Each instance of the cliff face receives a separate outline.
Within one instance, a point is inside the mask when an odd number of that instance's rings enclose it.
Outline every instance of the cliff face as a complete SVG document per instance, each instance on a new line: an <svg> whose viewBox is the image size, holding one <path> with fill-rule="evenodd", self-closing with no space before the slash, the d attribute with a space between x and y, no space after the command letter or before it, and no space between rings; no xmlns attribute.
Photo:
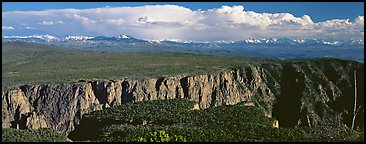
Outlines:
<svg viewBox="0 0 366 144"><path fill-rule="evenodd" d="M2 127L24 128L30 128L34 129L48 127L67 133L71 132L80 121L85 113L122 104L129 102L162 99L187 98L196 101L201 109L222 105L231 105L246 101L250 101L263 109L268 117L274 117L279 120L279 126L292 126L304 124L308 125L308 116L311 124L315 124L327 114L348 113L343 116L346 124L350 123L349 117L353 109L353 71L357 70L358 101L358 105L362 107L358 115L357 120L363 123L363 64L348 62L330 62L313 66L313 62L299 64L290 63L276 64L266 64L249 66L242 68L234 68L223 71L217 74L209 75L186 76L182 75L172 77L148 78L144 80L135 80L127 79L104 81L87 81L74 84L52 85L24 85L12 90L2 92Z"/></svg>

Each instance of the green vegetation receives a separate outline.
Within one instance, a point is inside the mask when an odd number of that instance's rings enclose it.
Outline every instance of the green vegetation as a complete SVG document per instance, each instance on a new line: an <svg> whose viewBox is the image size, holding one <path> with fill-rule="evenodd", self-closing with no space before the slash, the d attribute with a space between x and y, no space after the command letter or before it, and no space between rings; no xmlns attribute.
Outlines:
<svg viewBox="0 0 366 144"><path fill-rule="evenodd" d="M158 132L149 132L149 136L148 138L140 137L136 139L133 139L134 142L186 142L186 138L182 137L184 136L179 136L173 135L175 136L170 136L164 131L160 131Z"/></svg>
<svg viewBox="0 0 366 144"><path fill-rule="evenodd" d="M201 55L182 53L122 53L110 52L90 51L73 49L26 42L2 42L2 89L9 89L27 83L36 84L59 83L74 83L80 80L104 80L128 78L142 78L151 77L172 76L180 74L214 74L228 68L237 68L246 67L252 65L263 65L269 69L270 79L278 79L279 75L277 69L281 67L281 63L291 63L305 65L310 63L317 64L325 64L330 61L340 63L345 63L350 61L328 58L303 60L303 59L281 61L272 59L255 58L228 56Z"/></svg>
<svg viewBox="0 0 366 144"><path fill-rule="evenodd" d="M195 102L184 99L177 99L173 100L158 100L132 103L94 112L84 115L81 125L76 127L75 131L71 132L68 137L74 141L124 142L283 142L290 141L311 142L340 141L364 141L363 130L358 130L351 132L345 127L334 127L335 121L331 120L325 121L318 127L314 127L274 128L272 125L273 119L264 116L263 112L260 108L252 106L245 106L241 104L226 106L213 107L203 110L192 110ZM69 140L64 135L51 129L25 130L10 129L2 129L2 142L65 142Z"/></svg>
<svg viewBox="0 0 366 144"><path fill-rule="evenodd" d="M203 74L217 72L229 67L240 66L246 66L250 64L269 62L264 60L240 57L218 56L200 55L177 53L120 53L89 51L55 47L41 44L21 42L2 42L2 88L11 88L17 85L28 83L60 83L75 82L81 79L86 80L101 79L134 78L156 77L180 74Z"/></svg>
<svg viewBox="0 0 366 144"><path fill-rule="evenodd" d="M274 128L272 124L274 120L266 117L261 109L257 107L248 107L241 104L226 106L213 107L203 110L192 110L194 102L184 99L177 99L173 100L157 100L151 101L130 103L99 111L92 112L84 116L81 126L76 128L74 132L70 133L69 138L78 141L105 141L109 142L150 141L176 141L199 142L233 142L252 141L256 142L267 141L357 141L361 141L360 135L352 138L346 133L330 134L332 133L323 134L319 133L319 129L302 127L288 128Z"/></svg>
<svg viewBox="0 0 366 144"><path fill-rule="evenodd" d="M28 130L22 130L7 128L3 128L2 131L2 142L66 142L68 141L66 136L63 134L54 130L50 129L46 129Z"/></svg>

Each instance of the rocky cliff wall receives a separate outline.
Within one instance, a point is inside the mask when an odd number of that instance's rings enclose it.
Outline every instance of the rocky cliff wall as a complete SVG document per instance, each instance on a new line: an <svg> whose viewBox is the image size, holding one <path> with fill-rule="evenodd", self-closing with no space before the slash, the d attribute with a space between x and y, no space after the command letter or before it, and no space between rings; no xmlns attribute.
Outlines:
<svg viewBox="0 0 366 144"><path fill-rule="evenodd" d="M250 101L263 109L268 117L274 117L279 120L279 126L313 125L319 122L322 117L343 113L344 123L349 124L350 118L353 108L353 71L357 70L358 77L357 81L359 104L362 109L357 120L363 123L363 87L364 83L363 76L363 64L346 61L334 62L330 61L323 63L309 62L253 65L241 68L231 68L215 74L197 75L193 76L180 75L172 77L148 78L141 80L126 79L103 81L86 81L73 84L51 85L24 85L2 93L2 128L10 127L22 129L29 128L33 129L49 127L65 133L71 132L80 121L85 113L122 104L129 102L162 99L186 98L196 101L202 110L211 106L230 105L245 101Z"/></svg>

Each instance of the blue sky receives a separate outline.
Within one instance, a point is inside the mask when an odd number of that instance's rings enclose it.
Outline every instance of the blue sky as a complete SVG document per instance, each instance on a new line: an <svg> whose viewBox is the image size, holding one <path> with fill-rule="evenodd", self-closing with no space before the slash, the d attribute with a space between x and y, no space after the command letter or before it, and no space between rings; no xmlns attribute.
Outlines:
<svg viewBox="0 0 366 144"><path fill-rule="evenodd" d="M2 35L10 35L51 34L59 36L72 35L108 35L127 34L147 39L170 39L209 40L237 40L250 37L312 37L327 38L327 37L343 39L344 38L354 38L363 39L364 33L363 15L364 11L364 2L86 2L2 2L3 22L3 31ZM68 8L79 9L76 11L65 10ZM16 12L14 11L37 11L35 12ZM155 6L166 4L174 6ZM58 9L58 11L53 11L49 9Z"/></svg>
<svg viewBox="0 0 366 144"><path fill-rule="evenodd" d="M241 5L245 6L245 10L253 11L257 12L276 13L285 13L287 12L292 14L295 16L310 15L314 22L320 21L324 21L330 19L353 19L360 15L363 15L364 11L364 2L89 2L23 2L3 2L3 12L10 11L21 10L19 11L40 10L53 9L74 8L78 9L95 8L109 6L113 7L120 6L139 6L161 4L169 4L178 5L190 8L193 10L201 9L204 10L212 8L217 8L223 5L233 6L236 5Z"/></svg>

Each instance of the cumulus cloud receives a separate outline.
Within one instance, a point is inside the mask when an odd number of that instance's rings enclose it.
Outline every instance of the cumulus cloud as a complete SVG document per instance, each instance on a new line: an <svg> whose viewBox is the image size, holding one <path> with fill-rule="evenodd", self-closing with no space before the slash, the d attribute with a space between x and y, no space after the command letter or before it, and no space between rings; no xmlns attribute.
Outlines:
<svg viewBox="0 0 366 144"><path fill-rule="evenodd" d="M345 19L334 19L321 22L314 22L309 15L304 15L300 17L296 17L289 13L259 13L251 11L246 11L243 6L223 6L219 8L204 10L193 10L181 6L173 5L146 5L148 6L130 7L107 7L88 9L62 9L38 11L25 11L3 12L3 24L16 26L22 23L44 25L36 30L46 31L50 34L62 36L71 34L76 35L115 35L126 34L141 38L150 40L167 39L192 40L203 41L230 40L240 40L250 38L270 38L268 37L279 38L285 37L292 38L308 38L359 39L363 39L364 33L364 16L359 16L353 20Z"/></svg>
<svg viewBox="0 0 366 144"><path fill-rule="evenodd" d="M66 14L66 16L72 20L80 22L83 24L94 24L97 22L88 18L89 17L82 16L78 14L74 14L76 13L72 14Z"/></svg>
<svg viewBox="0 0 366 144"><path fill-rule="evenodd" d="M14 27L10 26L2 26L2 30L14 30Z"/></svg>

